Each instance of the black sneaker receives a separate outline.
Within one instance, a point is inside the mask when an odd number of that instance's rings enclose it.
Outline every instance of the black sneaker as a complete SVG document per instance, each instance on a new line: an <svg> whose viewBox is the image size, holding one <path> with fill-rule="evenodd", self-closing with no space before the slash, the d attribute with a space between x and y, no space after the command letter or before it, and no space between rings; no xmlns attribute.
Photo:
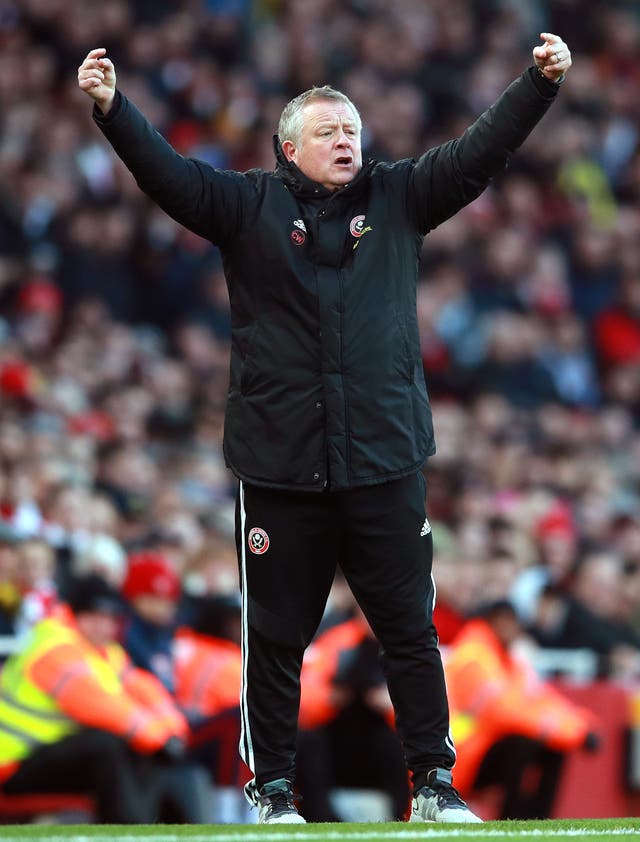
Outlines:
<svg viewBox="0 0 640 842"><path fill-rule="evenodd" d="M475 815L468 807L452 784L452 776L450 771L440 768L430 770L427 779L427 785L421 788L414 794L410 819L411 822L439 822L482 823L482 819Z"/></svg>
<svg viewBox="0 0 640 842"><path fill-rule="evenodd" d="M262 786L257 795L257 802L259 809L258 823L305 823L305 819L299 814L296 808L290 783L287 779L283 778L268 783Z"/></svg>

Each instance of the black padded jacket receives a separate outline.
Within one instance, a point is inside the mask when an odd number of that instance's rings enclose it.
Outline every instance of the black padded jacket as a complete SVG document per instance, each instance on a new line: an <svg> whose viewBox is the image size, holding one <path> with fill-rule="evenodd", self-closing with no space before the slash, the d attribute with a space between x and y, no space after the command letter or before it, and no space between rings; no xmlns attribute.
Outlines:
<svg viewBox="0 0 640 842"><path fill-rule="evenodd" d="M232 344L224 442L225 459L236 476L252 484L305 491L342 490L393 480L419 470L435 449L431 413L423 374L416 310L416 287L423 236L479 195L533 129L556 96L558 87L530 67L457 139L427 151L419 158L390 163L367 162L351 184L333 193L307 178L276 149L276 171L251 170L244 173L217 170L203 162L180 157L120 91L106 117L95 107L94 119L145 193L178 222L218 245L221 251L231 302Z"/></svg>

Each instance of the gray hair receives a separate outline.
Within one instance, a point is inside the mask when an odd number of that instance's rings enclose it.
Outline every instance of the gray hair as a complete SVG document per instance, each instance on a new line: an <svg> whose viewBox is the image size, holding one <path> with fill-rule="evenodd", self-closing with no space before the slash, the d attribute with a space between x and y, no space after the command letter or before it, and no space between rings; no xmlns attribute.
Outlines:
<svg viewBox="0 0 640 842"><path fill-rule="evenodd" d="M362 123L360 115L352 101L343 93L327 85L314 87L304 92L293 99L284 107L280 119L278 129L278 136L281 143L288 140L298 146L301 138L303 122L303 110L308 103L320 100L331 100L347 104L353 112L358 132L362 131Z"/></svg>

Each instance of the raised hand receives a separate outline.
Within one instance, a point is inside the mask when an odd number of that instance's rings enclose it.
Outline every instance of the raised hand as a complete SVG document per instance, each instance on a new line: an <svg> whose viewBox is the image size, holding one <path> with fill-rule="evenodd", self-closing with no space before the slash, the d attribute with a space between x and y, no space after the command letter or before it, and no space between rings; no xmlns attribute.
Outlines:
<svg viewBox="0 0 640 842"><path fill-rule="evenodd" d="M544 43L543 45L534 47L533 52L533 56L535 64L546 77L551 81L558 81L565 74L572 64L571 53L567 45L560 36L555 35L551 33L541 33L540 36Z"/></svg>
<svg viewBox="0 0 640 842"><path fill-rule="evenodd" d="M116 83L116 77L114 65L106 56L106 48L98 48L90 51L78 69L78 84L81 90L85 91L98 105L105 115L110 109L115 95Z"/></svg>

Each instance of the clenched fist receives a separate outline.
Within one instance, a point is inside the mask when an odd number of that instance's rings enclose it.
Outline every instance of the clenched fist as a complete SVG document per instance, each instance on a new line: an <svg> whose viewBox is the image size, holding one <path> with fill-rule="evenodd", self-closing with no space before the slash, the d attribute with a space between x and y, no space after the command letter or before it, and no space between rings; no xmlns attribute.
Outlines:
<svg viewBox="0 0 640 842"><path fill-rule="evenodd" d="M78 69L78 86L84 91L96 102L104 114L107 114L111 107L115 95L116 83L116 77L114 65L109 59L105 57L106 48L98 48L89 52L85 59Z"/></svg>
<svg viewBox="0 0 640 842"><path fill-rule="evenodd" d="M556 82L562 78L572 64L571 53L566 43L558 36L551 33L541 33L540 36L544 43L542 46L536 46L533 50L533 56L535 64L546 78L552 81Z"/></svg>

